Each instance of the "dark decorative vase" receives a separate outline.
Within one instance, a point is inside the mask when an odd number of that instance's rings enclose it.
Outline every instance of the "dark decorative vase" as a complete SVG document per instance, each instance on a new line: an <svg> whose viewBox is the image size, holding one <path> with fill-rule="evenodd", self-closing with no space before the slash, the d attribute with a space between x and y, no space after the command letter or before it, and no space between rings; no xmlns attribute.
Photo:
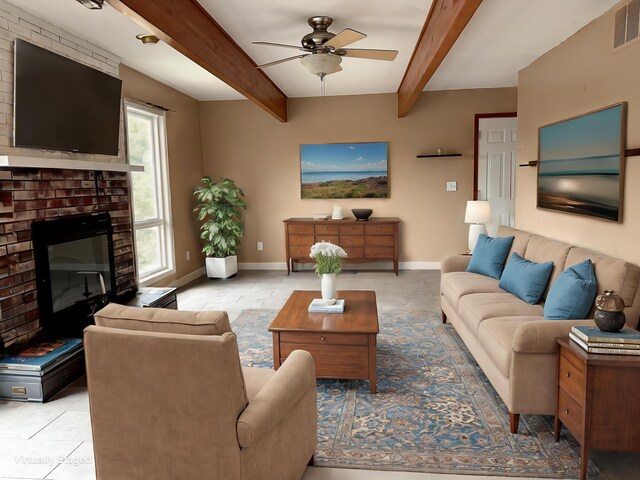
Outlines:
<svg viewBox="0 0 640 480"><path fill-rule="evenodd" d="M605 290L603 294L598 296L595 303L596 307L596 311L594 317L595 322L599 329L606 332L616 332L623 328L626 320L624 310L625 305L622 298L611 290Z"/></svg>

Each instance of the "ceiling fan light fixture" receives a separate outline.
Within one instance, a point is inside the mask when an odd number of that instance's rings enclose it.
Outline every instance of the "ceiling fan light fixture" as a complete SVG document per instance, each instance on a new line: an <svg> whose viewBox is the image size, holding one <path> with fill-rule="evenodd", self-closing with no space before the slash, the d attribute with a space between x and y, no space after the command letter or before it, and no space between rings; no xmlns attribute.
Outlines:
<svg viewBox="0 0 640 480"><path fill-rule="evenodd" d="M140 40L143 44L147 45L148 44L156 44L159 42L159 38L157 36L150 34L138 34L137 36L136 34L136 39Z"/></svg>
<svg viewBox="0 0 640 480"><path fill-rule="evenodd" d="M101 10L103 5L104 1L105 0L76 0L76 1L84 6L89 9L96 10Z"/></svg>
<svg viewBox="0 0 640 480"><path fill-rule="evenodd" d="M325 53L318 53L305 56L301 60L302 65L311 73L322 78L327 75L340 71L340 64L342 60L341 56Z"/></svg>

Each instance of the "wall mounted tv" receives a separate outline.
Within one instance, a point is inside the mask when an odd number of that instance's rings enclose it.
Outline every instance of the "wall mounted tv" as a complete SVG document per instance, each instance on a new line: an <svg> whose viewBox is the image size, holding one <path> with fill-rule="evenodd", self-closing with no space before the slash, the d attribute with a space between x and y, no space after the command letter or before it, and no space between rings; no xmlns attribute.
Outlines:
<svg viewBox="0 0 640 480"><path fill-rule="evenodd" d="M117 78L17 38L15 43L14 82L14 146L19 147L110 155L118 155L121 105L121 80Z"/></svg>
<svg viewBox="0 0 640 480"><path fill-rule="evenodd" d="M537 207L551 209L620 222L622 221L622 207L624 180L624 167L626 143L626 103L623 102L562 121L541 127L539 133L538 189Z"/></svg>

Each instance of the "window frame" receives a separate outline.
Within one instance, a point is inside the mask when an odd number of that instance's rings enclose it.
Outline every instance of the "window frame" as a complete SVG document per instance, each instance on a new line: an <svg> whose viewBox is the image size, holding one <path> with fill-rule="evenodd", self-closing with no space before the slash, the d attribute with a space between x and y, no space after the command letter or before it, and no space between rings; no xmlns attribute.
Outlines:
<svg viewBox="0 0 640 480"><path fill-rule="evenodd" d="M156 217L139 221L135 217L135 197L133 189L133 176L137 173L132 171L130 180L132 229L135 258L134 266L139 286L144 287L176 273L173 225L171 207L171 194L169 172L166 121L166 114L164 110L125 99L125 134L127 149L126 155L127 163L130 163L129 152L129 138L128 121L130 113L136 114L142 117L149 117L152 121L152 141L154 145L155 187L155 201L157 212ZM162 259L160 267L146 273L144 277L140 276L138 265L138 258L136 238L138 230L148 229L160 227L160 248Z"/></svg>

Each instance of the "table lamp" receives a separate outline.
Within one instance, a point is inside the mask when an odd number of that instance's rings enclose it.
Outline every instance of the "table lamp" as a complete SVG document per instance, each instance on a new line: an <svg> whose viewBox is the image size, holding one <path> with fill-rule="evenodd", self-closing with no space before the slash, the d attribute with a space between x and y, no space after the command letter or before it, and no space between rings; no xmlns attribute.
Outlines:
<svg viewBox="0 0 640 480"><path fill-rule="evenodd" d="M473 252L479 235L488 233L484 224L489 222L491 219L491 214L490 203L487 201L467 201L465 216L465 222L470 224L469 230L468 245L469 251Z"/></svg>

